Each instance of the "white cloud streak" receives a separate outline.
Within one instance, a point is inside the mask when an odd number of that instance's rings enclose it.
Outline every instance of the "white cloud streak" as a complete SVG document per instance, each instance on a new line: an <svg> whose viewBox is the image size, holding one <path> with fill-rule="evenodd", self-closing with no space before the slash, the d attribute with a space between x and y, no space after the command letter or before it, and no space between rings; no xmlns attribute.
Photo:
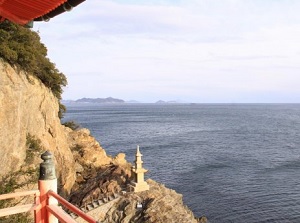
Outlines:
<svg viewBox="0 0 300 223"><path fill-rule="evenodd" d="M159 99L170 100L177 99L182 101L199 102L300 102L300 90L297 85L300 80L300 24L300 1L284 0L280 1L238 0L152 1L143 2L137 1L103 1L89 0L80 5L71 12L63 14L47 23L35 23L35 29L39 29L42 39L48 48L50 57L68 77L69 85L64 94L64 99L74 99L82 97L103 97L112 96L122 98L126 100L155 101Z"/></svg>

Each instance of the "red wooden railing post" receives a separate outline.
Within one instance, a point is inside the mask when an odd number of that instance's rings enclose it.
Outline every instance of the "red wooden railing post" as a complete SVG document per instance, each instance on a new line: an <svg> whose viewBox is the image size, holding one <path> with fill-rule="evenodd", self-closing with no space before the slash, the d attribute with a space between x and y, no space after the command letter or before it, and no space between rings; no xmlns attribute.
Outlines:
<svg viewBox="0 0 300 223"><path fill-rule="evenodd" d="M35 223L41 223L42 221L41 211L40 200L40 193L39 191L37 195L37 193L35 194L34 195L34 202L36 205L40 205L38 207L34 209L34 217Z"/></svg>
<svg viewBox="0 0 300 223"><path fill-rule="evenodd" d="M48 151L47 151L41 155L41 157L44 161L40 164L40 173L38 185L40 193L40 200L41 206L40 210L37 210L36 213L35 220L36 218L36 223L58 223L57 219L54 215L47 211L47 205L58 205L58 203L56 199L52 197L48 197L47 193L50 190L57 192L57 180L55 172L55 167L52 158L52 154Z"/></svg>

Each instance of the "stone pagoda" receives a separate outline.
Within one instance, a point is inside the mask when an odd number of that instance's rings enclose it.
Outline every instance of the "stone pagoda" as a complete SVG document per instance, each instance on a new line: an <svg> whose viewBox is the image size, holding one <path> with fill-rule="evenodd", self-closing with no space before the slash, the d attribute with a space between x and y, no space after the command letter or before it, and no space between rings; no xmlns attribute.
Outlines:
<svg viewBox="0 0 300 223"><path fill-rule="evenodd" d="M132 172L134 176L134 181L132 181L128 188L129 191L132 192L139 192L149 190L149 186L147 182L144 181L144 174L148 171L142 167L142 164L143 162L141 158L142 156L141 152L140 154L139 146L137 146L137 150L136 155L135 165L132 169Z"/></svg>

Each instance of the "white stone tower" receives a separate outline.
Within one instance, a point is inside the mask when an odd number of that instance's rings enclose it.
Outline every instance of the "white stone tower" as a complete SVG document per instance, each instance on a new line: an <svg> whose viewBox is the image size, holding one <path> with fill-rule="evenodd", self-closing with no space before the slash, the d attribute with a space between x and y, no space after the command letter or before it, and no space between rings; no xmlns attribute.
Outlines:
<svg viewBox="0 0 300 223"><path fill-rule="evenodd" d="M137 146L137 150L136 155L135 165L132 169L132 173L134 174L134 180L129 186L129 191L134 192L139 192L149 190L149 185L144 180L144 174L148 171L142 167L142 164L143 162L141 158L142 156L141 152L140 154L139 146Z"/></svg>

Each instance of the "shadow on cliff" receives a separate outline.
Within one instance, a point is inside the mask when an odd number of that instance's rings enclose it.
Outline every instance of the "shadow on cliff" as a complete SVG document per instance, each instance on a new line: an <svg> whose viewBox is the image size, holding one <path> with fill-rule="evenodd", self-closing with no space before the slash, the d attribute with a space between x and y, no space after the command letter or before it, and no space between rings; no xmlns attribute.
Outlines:
<svg viewBox="0 0 300 223"><path fill-rule="evenodd" d="M96 200L107 198L112 195L116 193L120 193L121 191L126 189L126 185L132 180L129 167L111 164L104 167L99 168L95 169L96 168L91 168L85 169L85 172L81 175L84 177L79 177L76 182L73 188L74 188L70 195L69 200L71 203L79 207L81 207L87 203L90 203Z"/></svg>

